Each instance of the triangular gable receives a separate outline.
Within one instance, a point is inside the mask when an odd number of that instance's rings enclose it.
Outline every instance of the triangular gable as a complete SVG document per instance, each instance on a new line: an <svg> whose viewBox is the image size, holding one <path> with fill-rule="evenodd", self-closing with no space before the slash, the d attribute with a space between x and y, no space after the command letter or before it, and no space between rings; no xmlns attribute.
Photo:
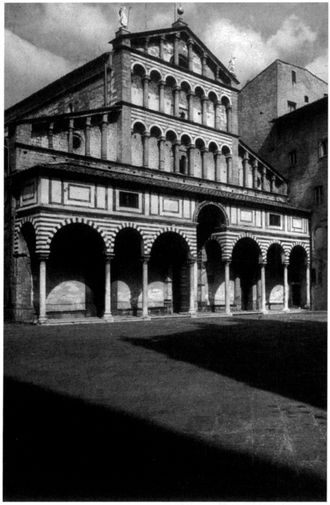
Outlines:
<svg viewBox="0 0 330 505"><path fill-rule="evenodd" d="M130 33L126 30L119 30L116 34L116 38L109 42L115 46L123 42L124 40L129 41L132 48L139 49L143 48L147 39L150 42L158 39L162 36L167 38L176 33L180 33L180 40L187 43L190 38L193 41L194 47L201 56L205 54L211 64L219 69L220 80L227 84L236 83L234 84L239 84L239 82L234 74L230 72L227 68L209 49L196 35L182 19L180 19L172 24L172 28L161 29L134 33Z"/></svg>

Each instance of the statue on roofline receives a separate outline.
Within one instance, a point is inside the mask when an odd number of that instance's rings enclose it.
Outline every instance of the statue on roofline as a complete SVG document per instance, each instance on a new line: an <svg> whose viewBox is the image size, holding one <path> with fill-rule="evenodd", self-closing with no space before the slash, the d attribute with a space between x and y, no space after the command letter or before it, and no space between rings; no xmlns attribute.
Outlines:
<svg viewBox="0 0 330 505"><path fill-rule="evenodd" d="M229 61L229 71L234 74L235 74L235 62L236 58L235 56L231 56L231 59Z"/></svg>
<svg viewBox="0 0 330 505"><path fill-rule="evenodd" d="M118 27L119 29L123 28L127 28L128 22L127 14L127 10L126 7L121 7L119 11L119 18Z"/></svg>

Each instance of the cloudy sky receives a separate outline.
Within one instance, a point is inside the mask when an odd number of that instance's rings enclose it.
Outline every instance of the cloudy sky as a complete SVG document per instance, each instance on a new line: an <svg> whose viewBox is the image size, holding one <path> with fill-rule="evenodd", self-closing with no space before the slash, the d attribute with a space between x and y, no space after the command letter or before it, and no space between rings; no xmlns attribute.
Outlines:
<svg viewBox="0 0 330 505"><path fill-rule="evenodd" d="M121 4L130 9L129 30L133 32L170 27L174 20L175 7L181 4L152 2L148 3L9 3L5 4L5 108L13 105L58 78L110 49L109 41L114 37L118 24L118 11ZM231 56L236 56L236 74L242 86L277 58L306 68L328 83L328 6L327 2L311 3L218 3L181 3L184 12L183 19L196 34L227 67Z"/></svg>

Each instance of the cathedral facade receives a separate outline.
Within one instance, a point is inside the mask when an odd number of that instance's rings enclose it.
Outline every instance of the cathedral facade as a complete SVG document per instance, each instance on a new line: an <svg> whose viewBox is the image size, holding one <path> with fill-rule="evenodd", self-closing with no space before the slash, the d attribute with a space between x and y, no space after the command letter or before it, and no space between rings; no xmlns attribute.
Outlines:
<svg viewBox="0 0 330 505"><path fill-rule="evenodd" d="M212 53L180 18L170 28L131 34L123 24L112 41L112 50L55 82L6 111L5 244L5 314L8 319L44 323L54 320L96 318L111 322L114 316L135 316L144 318L181 313L193 317L200 312L215 312L229 315L236 311L268 311L310 306L310 212L289 202L287 180L238 137L238 80Z"/></svg>

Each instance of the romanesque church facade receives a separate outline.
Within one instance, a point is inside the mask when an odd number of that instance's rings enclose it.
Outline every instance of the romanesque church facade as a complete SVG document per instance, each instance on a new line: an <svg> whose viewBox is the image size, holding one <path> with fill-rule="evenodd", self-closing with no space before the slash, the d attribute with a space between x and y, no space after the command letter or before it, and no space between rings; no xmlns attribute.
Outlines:
<svg viewBox="0 0 330 505"><path fill-rule="evenodd" d="M169 28L133 34L121 26L112 42L112 50L55 82L6 111L5 222L5 314L8 319L44 323L63 319L100 318L109 322L115 317L137 316L148 319L154 315L188 314L192 317L201 312L216 312L229 315L236 311L268 311L310 306L310 213L289 202L287 182L283 175L259 157L238 135L238 80L209 50L180 18Z"/></svg>

